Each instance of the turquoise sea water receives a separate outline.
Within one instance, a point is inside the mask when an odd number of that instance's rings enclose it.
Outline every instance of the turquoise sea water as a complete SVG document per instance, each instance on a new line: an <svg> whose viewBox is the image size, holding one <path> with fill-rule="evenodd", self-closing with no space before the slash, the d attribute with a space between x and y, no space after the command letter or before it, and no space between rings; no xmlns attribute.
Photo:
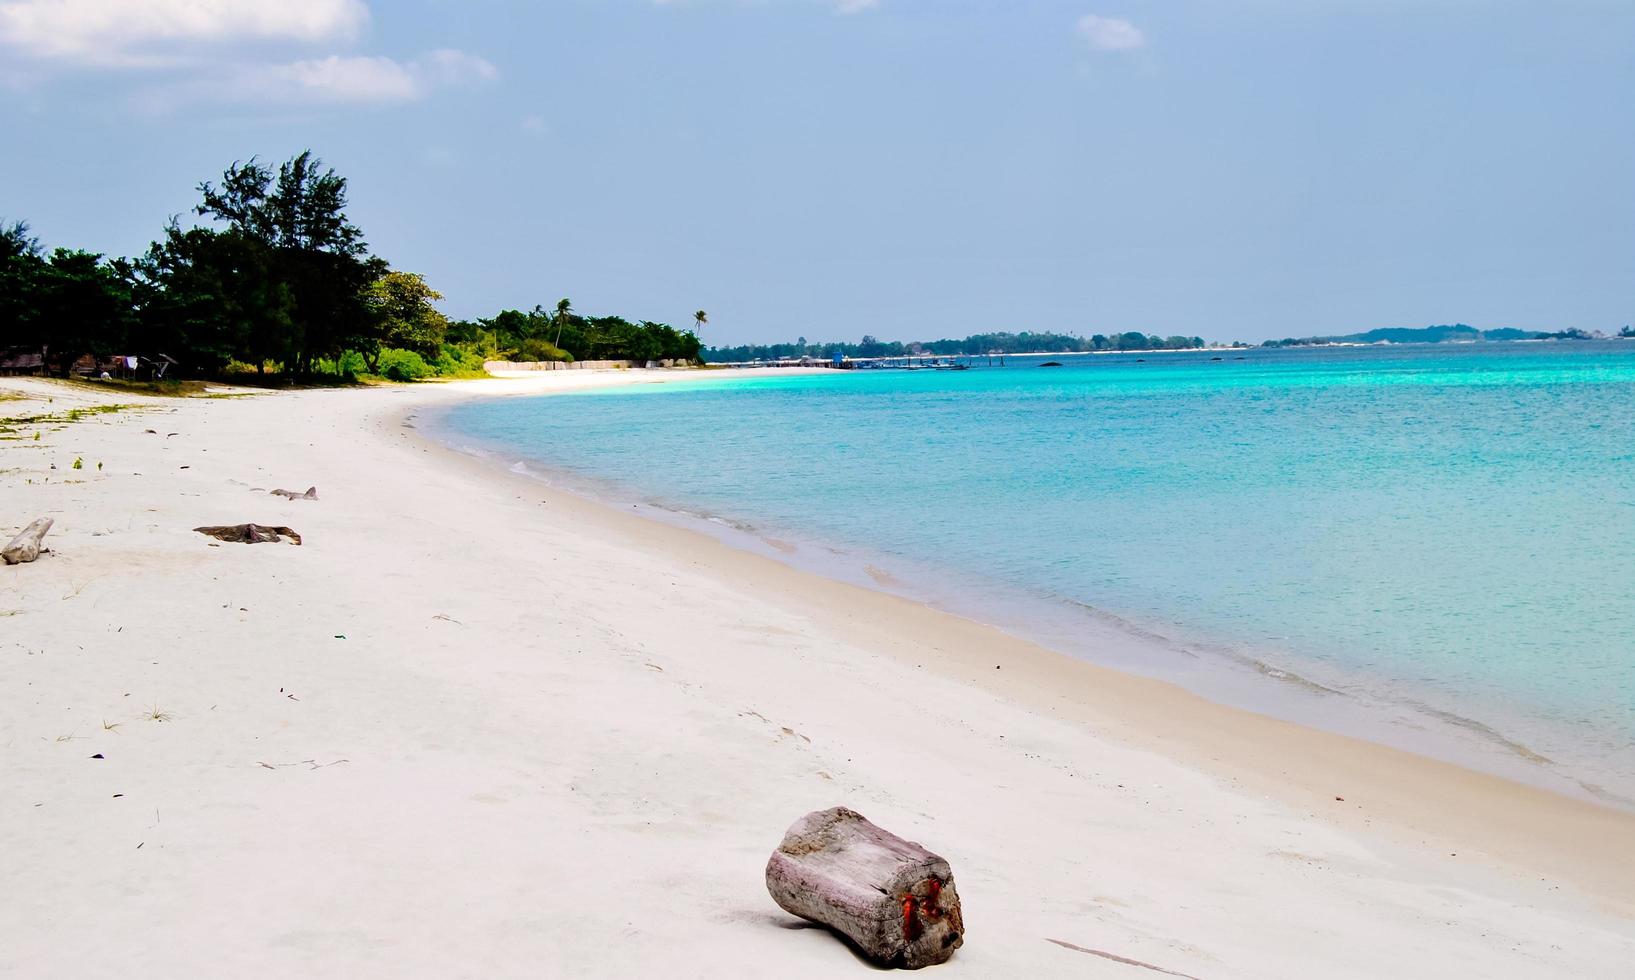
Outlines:
<svg viewBox="0 0 1635 980"><path fill-rule="evenodd" d="M1028 357L966 371L859 371L631 388L463 404L442 421L451 439L586 487L732 523L839 564L865 566L881 581L1083 654L1174 679L1230 700L1367 733L1411 747L1440 738L1515 776L1524 768L1610 798L1635 798L1635 342L1281 350L1075 357L1047 370ZM1109 629L1129 634L1130 644L1109 643Z"/></svg>

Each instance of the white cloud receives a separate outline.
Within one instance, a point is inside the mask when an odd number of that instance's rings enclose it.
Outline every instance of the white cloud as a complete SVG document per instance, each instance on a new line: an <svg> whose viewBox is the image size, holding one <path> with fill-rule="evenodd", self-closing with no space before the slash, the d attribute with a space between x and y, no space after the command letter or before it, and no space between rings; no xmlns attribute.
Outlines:
<svg viewBox="0 0 1635 980"><path fill-rule="evenodd" d="M386 102L411 100L419 96L421 89L414 75L406 66L386 57L345 57L333 55L323 59L299 61L287 64L263 66L246 72L234 87L232 95L274 102L301 101L355 102Z"/></svg>
<svg viewBox="0 0 1635 980"><path fill-rule="evenodd" d="M499 73L495 66L483 58L453 49L439 49L431 52L414 64L414 70L427 82L434 84L447 84L495 80Z"/></svg>
<svg viewBox="0 0 1635 980"><path fill-rule="evenodd" d="M835 9L838 14L853 14L877 7L880 0L835 0Z"/></svg>
<svg viewBox="0 0 1635 980"><path fill-rule="evenodd" d="M0 44L22 55L13 64L33 70L14 84L19 85L65 71L143 71L157 74L156 82L129 91L136 103L161 112L180 103L205 101L274 104L383 104L415 101L442 87L492 80L499 75L493 64L477 56L453 49L434 50L410 61L346 51L370 23L370 11L364 0L0 0Z"/></svg>
<svg viewBox="0 0 1635 980"><path fill-rule="evenodd" d="M355 104L407 102L422 99L441 86L487 81L498 77L497 69L483 58L453 50L439 50L407 63L380 56L338 56L246 68L222 85L203 82L189 88L192 96L231 101L255 101L273 103L310 103Z"/></svg>
<svg viewBox="0 0 1635 980"><path fill-rule="evenodd" d="M1146 42L1143 32L1129 21L1124 19L1088 14L1078 20L1077 29L1093 49L1101 51L1118 51L1131 50L1143 47Z"/></svg>
<svg viewBox="0 0 1635 980"><path fill-rule="evenodd" d="M170 60L176 49L187 44L263 40L314 42L355 38L369 21L369 11L363 0L9 0L0 3L0 40L35 58L68 60L96 65L160 63Z"/></svg>

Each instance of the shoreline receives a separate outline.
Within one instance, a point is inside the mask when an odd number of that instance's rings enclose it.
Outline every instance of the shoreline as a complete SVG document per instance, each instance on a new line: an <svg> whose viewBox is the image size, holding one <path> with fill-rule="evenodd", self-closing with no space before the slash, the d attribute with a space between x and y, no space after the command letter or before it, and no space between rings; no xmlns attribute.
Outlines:
<svg viewBox="0 0 1635 980"><path fill-rule="evenodd" d="M1164 622L1138 619L1062 596L1036 596L1016 587L820 539L786 527L759 527L735 516L693 511L684 503L654 498L614 482L561 469L501 444L489 445L452 427L447 420L454 403L433 408L427 420L434 445L616 511L634 511L647 520L678 527L826 580L874 590L993 628L1056 654L1127 674L1171 684L1212 703L1379 745L1635 815L1635 801L1624 784L1606 785L1590 763L1565 763L1534 750L1530 735L1548 734L1559 747L1575 734L1537 719L1520 719L1516 728L1430 702L1411 689L1394 689L1386 681L1284 652L1250 650ZM501 401L509 392L461 401Z"/></svg>
<svg viewBox="0 0 1635 980"><path fill-rule="evenodd" d="M1172 752L1182 747L1188 762L1254 785L1293 806L1312 806L1326 802L1320 782L1346 783L1390 773L1371 793L1421 811L1395 829L1457 835L1432 812L1441 803L1464 816L1498 807L1512 791L1548 808L1551 800L1569 803L1560 818L1517 823L1518 836L1490 845L1492 853L1519 855L1576 819L1570 810L1583 806L1590 823L1627 824L1621 833L1635 847L1635 813L1592 795L1571 793L1350 733L1333 731L1244 706L1221 702L1165 679L1079 657L1007 629L896 591L865 568L874 585L837 578L792 563L786 550L756 532L725 526L768 544L767 552L750 551L702 526L710 519L552 484L550 472L517 472L498 459L477 457L424 432L416 432L422 444L507 483L520 483L554 497L583 504L582 520L607 519L635 538L649 538L662 530L677 535L664 545L691 553L707 547L711 571L735 576L745 584L766 582L775 569L795 579L778 585L792 594L824 583L830 601L811 610L820 614L874 600L875 611L885 617L907 617L924 623L937 620L979 643L1008 649L1029 668L1024 685L997 688L1012 697L1023 691L1033 708L1053 713L1074 712L1079 720L1115 724L1143 748ZM1621 907L1635 915L1635 857L1602 880ZM1242 759L1291 742L1305 742L1272 772ZM951 677L989 689L993 679L967 658ZM1350 829L1373 828L1374 817L1345 813L1338 822ZM915 628L893 637L898 650L914 644ZM1084 697L1090 688L1118 689L1113 699ZM1235 752L1222 752L1216 736L1230 732ZM1199 716L1164 735L1175 717ZM683 519L670 522L650 512L660 508ZM1465 792L1494 797L1490 800L1459 800ZM1133 710L1117 702L1127 696L1130 703L1148 702ZM1445 791L1449 783L1464 783L1457 791ZM1600 876L1592 862L1580 868ZM1059 693L1062 684L1074 689L1072 694ZM1332 775L1349 767L1352 775Z"/></svg>
<svg viewBox="0 0 1635 980"><path fill-rule="evenodd" d="M1476 972L1617 977L1635 952L1635 817L1383 747L1214 704L1168 684L1094 666L922 604L834 581L514 475L429 440L406 417L452 400L539 388L480 381L360 391L307 391L222 400L103 397L144 406L49 431L39 444L4 443L8 467L51 483L7 487L7 509L56 516L50 560L5 569L7 623L19 627L0 660L9 689L27 692L0 733L11 757L16 802L0 807L1 870L32 903L0 922L0 967L34 975L100 975L142 956L146 970L187 974L202 961L236 974L535 975L543 964L574 975L718 975L723 962L756 961L787 976L832 976L856 961L827 934L788 928L764 895L759 870L784 827L803 812L843 802L951 859L971 926L970 940L946 968L982 975L1124 975L1062 944L1107 950L1172 970L1214 977ZM188 527L250 519L296 526L304 547L206 545ZM142 896L98 905L96 943L80 942L84 895ZM265 487L318 484L318 501L269 500Z"/></svg>

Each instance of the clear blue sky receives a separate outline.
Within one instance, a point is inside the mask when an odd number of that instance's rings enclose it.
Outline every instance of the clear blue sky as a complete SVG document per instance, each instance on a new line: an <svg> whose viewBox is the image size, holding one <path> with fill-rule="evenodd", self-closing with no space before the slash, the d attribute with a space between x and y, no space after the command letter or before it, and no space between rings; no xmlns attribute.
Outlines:
<svg viewBox="0 0 1635 980"><path fill-rule="evenodd" d="M443 290L449 314L469 317L571 297L579 310L685 323L697 307L710 311L707 342L961 336L982 330L1143 331L1230 340L1440 323L1613 330L1635 320L1635 2L1616 0L574 0L529 3L492 0L219 0L204 11L186 0L0 0L0 216L28 219L45 242L131 255L197 200L192 186L251 154L277 161L309 146L351 180L352 210L378 254Z"/></svg>

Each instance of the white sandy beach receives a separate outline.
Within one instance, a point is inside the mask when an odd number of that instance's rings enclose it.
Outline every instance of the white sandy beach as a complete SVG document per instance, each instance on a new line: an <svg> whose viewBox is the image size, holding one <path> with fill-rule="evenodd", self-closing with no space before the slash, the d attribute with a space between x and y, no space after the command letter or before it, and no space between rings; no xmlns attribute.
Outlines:
<svg viewBox="0 0 1635 980"><path fill-rule="evenodd" d="M681 528L646 521L434 446L405 419L426 405L556 386L720 378L728 372L563 372L513 380L164 400L33 380L0 379L0 416L18 417L110 402L137 406L64 424L31 423L0 444L0 534L45 515L56 521L39 562L0 569L0 738L6 780L0 807L0 977L837 977L870 972L841 942L782 913L766 895L761 871L787 825L808 811L842 803L949 858L963 903L968 939L939 977L1136 977L1160 975L1120 958L1194 977L1629 977L1635 958L1635 815L1209 703L1168 685L1095 667L903 599L817 578ZM213 544L193 526L250 522L295 527L303 546ZM265 491L312 486L318 501L286 501Z"/></svg>

